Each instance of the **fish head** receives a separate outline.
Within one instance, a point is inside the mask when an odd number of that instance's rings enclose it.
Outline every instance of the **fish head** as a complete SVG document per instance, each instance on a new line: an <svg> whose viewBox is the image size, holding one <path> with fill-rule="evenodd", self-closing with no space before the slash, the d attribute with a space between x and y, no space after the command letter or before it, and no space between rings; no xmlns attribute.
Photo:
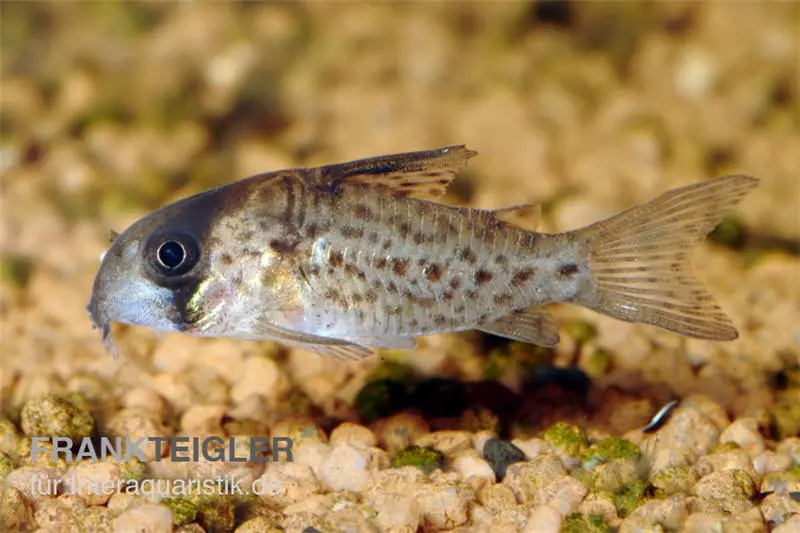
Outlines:
<svg viewBox="0 0 800 533"><path fill-rule="evenodd" d="M185 331L192 320L186 316L186 304L207 275L208 261L204 246L213 218L221 207L219 198L212 190L166 206L138 220L114 239L109 249L104 253L96 276L87 310L95 329L100 329L107 349L116 356L116 351L111 334L111 322L143 326L162 331Z"/></svg>

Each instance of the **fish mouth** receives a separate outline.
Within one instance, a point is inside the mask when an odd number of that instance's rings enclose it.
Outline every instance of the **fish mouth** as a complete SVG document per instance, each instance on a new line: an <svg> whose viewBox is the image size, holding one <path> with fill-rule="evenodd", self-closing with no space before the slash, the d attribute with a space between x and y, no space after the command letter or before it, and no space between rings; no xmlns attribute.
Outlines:
<svg viewBox="0 0 800 533"><path fill-rule="evenodd" d="M118 358L118 352L115 345L111 331L111 323L107 316L102 312L100 303L94 294L93 294L86 308L94 329L100 329L103 343L107 352L111 354L114 358Z"/></svg>

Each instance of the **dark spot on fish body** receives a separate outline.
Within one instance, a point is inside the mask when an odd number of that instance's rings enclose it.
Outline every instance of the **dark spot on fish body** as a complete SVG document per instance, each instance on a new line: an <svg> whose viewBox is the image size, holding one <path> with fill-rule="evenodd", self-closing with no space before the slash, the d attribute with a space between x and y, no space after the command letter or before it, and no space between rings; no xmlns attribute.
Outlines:
<svg viewBox="0 0 800 533"><path fill-rule="evenodd" d="M503 254L498 254L495 258L495 262L496 264L501 266L506 265L508 261L506 256Z"/></svg>
<svg viewBox="0 0 800 533"><path fill-rule="evenodd" d="M357 218L363 221L369 221L371 214L371 210L367 205L363 204L357 204L354 209L354 213Z"/></svg>
<svg viewBox="0 0 800 533"><path fill-rule="evenodd" d="M491 315L488 313L484 313L479 316L478 321L479 324L486 324L489 319L490 319Z"/></svg>
<svg viewBox="0 0 800 533"><path fill-rule="evenodd" d="M452 301L454 298L454 291L448 289L442 293L442 298L446 301Z"/></svg>
<svg viewBox="0 0 800 533"><path fill-rule="evenodd" d="M422 308L425 309L429 309L435 305L436 301L436 300L432 298L423 298L418 301L418 305Z"/></svg>
<svg viewBox="0 0 800 533"><path fill-rule="evenodd" d="M443 270L441 266L436 263L427 266L423 269L423 273L428 280L432 282L439 282L443 274Z"/></svg>
<svg viewBox="0 0 800 533"><path fill-rule="evenodd" d="M442 327L443 326L447 323L447 318L443 315L439 314L439 315L434 316L433 320L435 325L438 327Z"/></svg>
<svg viewBox="0 0 800 533"><path fill-rule="evenodd" d="M379 241L380 235L376 232L371 232L368 237L368 242L371 244L375 244Z"/></svg>
<svg viewBox="0 0 800 533"><path fill-rule="evenodd" d="M316 237L319 230L318 226L315 224L310 224L306 229L306 235L311 238L315 238Z"/></svg>
<svg viewBox="0 0 800 533"><path fill-rule="evenodd" d="M461 280L458 278L452 278L449 283L450 287L454 290L457 290L461 285Z"/></svg>
<svg viewBox="0 0 800 533"><path fill-rule="evenodd" d="M413 228L411 223L405 222L400 226L400 230L402 235L404 239L407 239Z"/></svg>
<svg viewBox="0 0 800 533"><path fill-rule="evenodd" d="M281 254L288 253L292 252L297 246L297 242L289 242L278 240L272 240L269 244L270 248L274 251Z"/></svg>
<svg viewBox="0 0 800 533"><path fill-rule="evenodd" d="M482 285L492 280L494 275L490 272L482 269L476 272L475 276L475 280L478 285Z"/></svg>
<svg viewBox="0 0 800 533"><path fill-rule="evenodd" d="M402 306L398 305L394 306L390 306L388 309L388 313L389 315L398 316L402 313Z"/></svg>
<svg viewBox="0 0 800 533"><path fill-rule="evenodd" d="M421 267L425 265L428 261L428 260L424 258L421 258L417 260L417 265Z"/></svg>
<svg viewBox="0 0 800 533"><path fill-rule="evenodd" d="M371 288L365 293L364 298L365 302L370 303L372 303L371 304L376 302L378 298L378 295L377 291L373 288Z"/></svg>
<svg viewBox="0 0 800 533"><path fill-rule="evenodd" d="M461 246L457 251L457 257L462 261L468 264L475 264L477 260L476 254L474 252L470 247L466 246Z"/></svg>
<svg viewBox="0 0 800 533"><path fill-rule="evenodd" d="M512 276L511 283L513 286L518 287L531 280L535 274L536 270L535 268L524 268L519 270Z"/></svg>
<svg viewBox="0 0 800 533"><path fill-rule="evenodd" d="M345 238L353 238L355 234L356 230L353 226L347 225L341 227L340 231L341 235Z"/></svg>
<svg viewBox="0 0 800 533"><path fill-rule="evenodd" d="M559 270L559 276L564 277L569 277L577 273L579 269L577 265L573 263L569 263L561 266Z"/></svg>
<svg viewBox="0 0 800 533"><path fill-rule="evenodd" d="M391 293L395 294L399 292L397 286L394 282L389 282L386 287L386 290L390 293Z"/></svg>
<svg viewBox="0 0 800 533"><path fill-rule="evenodd" d="M459 305L454 308L454 312L458 314L461 314L465 312L465 306L463 305Z"/></svg>
<svg viewBox="0 0 800 533"><path fill-rule="evenodd" d="M412 318L409 323L410 327L415 328L419 326L419 323L417 319L416 318Z"/></svg>
<svg viewBox="0 0 800 533"><path fill-rule="evenodd" d="M227 253L223 253L220 257L220 262L224 265L228 266L232 264L233 263L233 259L231 255Z"/></svg>
<svg viewBox="0 0 800 533"><path fill-rule="evenodd" d="M412 240L414 244L418 245L422 244L425 240L425 234L421 232L417 232L412 236Z"/></svg>
<svg viewBox="0 0 800 533"><path fill-rule="evenodd" d="M387 250L391 248L393 243L392 242L392 241L388 239L384 241L382 246L384 250Z"/></svg>
<svg viewBox="0 0 800 533"><path fill-rule="evenodd" d="M464 292L464 295L465 299L469 300L473 300L477 299L477 295L478 295L477 291L473 290L468 290Z"/></svg>
<svg viewBox="0 0 800 533"><path fill-rule="evenodd" d="M363 323L365 321L366 315L365 311L362 309L357 309L356 312L356 319Z"/></svg>
<svg viewBox="0 0 800 533"><path fill-rule="evenodd" d="M401 277L406 275L408 263L408 259L396 259L398 258L392 260L392 270L394 274Z"/></svg>
<svg viewBox="0 0 800 533"><path fill-rule="evenodd" d="M381 270L386 268L388 264L388 259L385 257L381 257L376 260L374 267L378 270Z"/></svg>
<svg viewBox="0 0 800 533"><path fill-rule="evenodd" d="M351 302L354 304L359 304L363 301L364 297L359 293L353 293L351 296Z"/></svg>
<svg viewBox="0 0 800 533"><path fill-rule="evenodd" d="M331 251L328 262L331 267L336 268L342 266L344 259L343 255L341 251Z"/></svg>

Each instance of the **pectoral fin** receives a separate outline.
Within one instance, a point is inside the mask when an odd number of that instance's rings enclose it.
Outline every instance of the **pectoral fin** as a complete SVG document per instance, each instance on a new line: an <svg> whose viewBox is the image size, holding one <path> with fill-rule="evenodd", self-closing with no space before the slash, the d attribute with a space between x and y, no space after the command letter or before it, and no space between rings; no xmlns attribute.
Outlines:
<svg viewBox="0 0 800 533"><path fill-rule="evenodd" d="M332 357L339 360L360 361L375 354L374 351L367 347L354 344L320 344L293 342L286 343L298 349L306 350L326 357Z"/></svg>
<svg viewBox="0 0 800 533"><path fill-rule="evenodd" d="M462 145L442 148L434 150L394 154L313 168L308 171L308 176L324 189L335 193L344 185L356 185L366 188L384 189L388 194L428 199L443 195L459 169L465 167L469 159L478 154Z"/></svg>
<svg viewBox="0 0 800 533"><path fill-rule="evenodd" d="M359 337L351 337L343 338L342 340L365 346L370 346L378 348L402 350L410 350L416 348L418 342L413 337L391 336L372 337L363 336Z"/></svg>
<svg viewBox="0 0 800 533"><path fill-rule="evenodd" d="M560 340L559 332L552 314L545 307L537 306L513 312L477 329L484 332L514 340L549 347L557 345Z"/></svg>

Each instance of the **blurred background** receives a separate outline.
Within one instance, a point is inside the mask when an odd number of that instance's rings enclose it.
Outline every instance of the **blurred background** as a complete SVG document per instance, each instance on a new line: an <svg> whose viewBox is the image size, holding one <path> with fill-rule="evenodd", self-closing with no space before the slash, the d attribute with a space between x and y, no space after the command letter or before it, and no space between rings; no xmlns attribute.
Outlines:
<svg viewBox="0 0 800 533"><path fill-rule="evenodd" d="M130 390L155 390L171 408L173 429L181 413L196 404L224 404L227 419L267 419L281 412L312 412L325 419L372 421L397 409L355 401L374 376L440 378L422 404L433 405L438 397L472 398L468 383L496 382L513 400L444 425L501 424L507 435L526 434L565 417L619 434L645 422L665 401L700 392L733 414L757 413L777 438L800 431L798 355L800 348L800 260L800 122L798 100L800 4L793 2L544 2L353 3L345 2L3 2L0 20L0 167L2 171L0 397L3 415L16 422L24 402L39 395L80 393L89 398L99 427L123 405ZM650 328L621 323L566 306L555 307L564 340L556 350L540 350L470 333L429 337L415 353L387 354L361 365L324 360L273 345L155 335L136 328L117 328L122 359L108 357L84 310L108 234L177 198L256 173L463 143L480 153L453 184L443 202L489 208L529 202L543 204L542 232L568 230L603 218L674 187L729 173L748 173L763 181L696 254L697 272L740 330L741 340L724 344L690 341Z"/></svg>

